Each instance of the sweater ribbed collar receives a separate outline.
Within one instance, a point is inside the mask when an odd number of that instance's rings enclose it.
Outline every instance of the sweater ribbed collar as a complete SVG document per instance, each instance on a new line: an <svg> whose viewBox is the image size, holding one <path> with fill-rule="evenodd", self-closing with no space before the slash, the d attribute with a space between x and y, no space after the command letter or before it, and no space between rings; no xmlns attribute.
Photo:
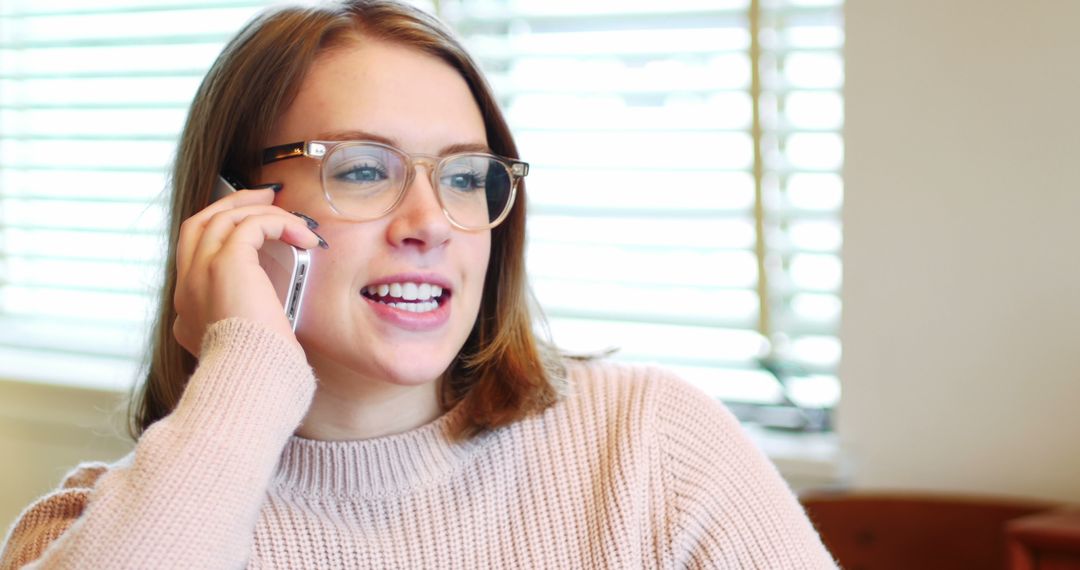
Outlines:
<svg viewBox="0 0 1080 570"><path fill-rule="evenodd" d="M487 435L483 433L465 442L454 442L449 434L465 420L463 405L459 402L452 409L430 423L406 432L372 439L348 441L318 441L291 435L282 453L272 485L277 492L284 494L362 498L374 498L400 495L441 482L460 469Z"/></svg>

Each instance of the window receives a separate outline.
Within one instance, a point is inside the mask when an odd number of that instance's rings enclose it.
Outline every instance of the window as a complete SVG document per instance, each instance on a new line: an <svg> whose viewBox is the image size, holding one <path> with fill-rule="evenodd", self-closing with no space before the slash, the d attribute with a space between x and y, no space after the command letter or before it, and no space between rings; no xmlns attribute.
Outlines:
<svg viewBox="0 0 1080 570"><path fill-rule="evenodd" d="M619 347L616 359L662 362L707 391L747 413L765 403L829 409L840 396L837 382L842 183L842 29L840 0L679 0L661 4L639 0L460 0L429 4L457 29L487 71L532 170L528 182L531 212L528 259L533 285L559 344L578 351ZM137 2L130 0L4 2L0 32L0 376L127 385L133 376L161 273L164 174L188 104L201 76L228 37L265 3L259 1Z"/></svg>
<svg viewBox="0 0 1080 570"><path fill-rule="evenodd" d="M133 381L142 353L165 250L162 236L166 172L187 107L200 79L229 36L255 13L264 2L189 2L186 7L164 2L45 0L9 0L0 5L0 377L125 388Z"/></svg>

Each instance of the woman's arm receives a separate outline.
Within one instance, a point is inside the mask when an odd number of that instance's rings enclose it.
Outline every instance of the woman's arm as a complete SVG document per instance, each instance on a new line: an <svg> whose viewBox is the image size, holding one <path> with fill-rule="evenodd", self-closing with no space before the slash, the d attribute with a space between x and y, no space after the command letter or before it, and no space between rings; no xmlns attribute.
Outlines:
<svg viewBox="0 0 1080 570"><path fill-rule="evenodd" d="M267 240L281 240L306 249L322 242L301 219L273 205L274 191L263 189L236 193L214 202L181 223L176 249L177 284L172 299L177 317L171 325L177 342L200 361L173 412L143 433L135 452L88 488L49 496L26 512L9 537L0 560L0 568L15 567L33 559L39 567L125 567L230 568L243 565L248 557L253 531L269 480L283 447L306 413L314 393L314 377L268 278L258 262L258 251Z"/></svg>
<svg viewBox="0 0 1080 570"><path fill-rule="evenodd" d="M69 486L44 498L24 512L10 533L0 556L0 569L17 568L32 561L33 568L237 568L246 564L257 518L282 448L305 414L315 390L314 376L295 340L284 338L258 323L230 318L210 326L203 341L200 362L174 412L149 428L142 436L133 453L95 480L64 482Z"/></svg>
<svg viewBox="0 0 1080 570"><path fill-rule="evenodd" d="M4 545L0 568L18 567L33 559L36 566L55 568L232 568L244 565L260 508L276 463L287 440L307 411L314 393L314 376L266 274L258 265L258 249L268 240L281 240L300 247L313 247L321 242L304 221L274 205L272 190L236 192L203 208L181 224L176 249L177 283L172 299L177 313L172 332L180 345L200 360L172 414L151 426L140 438L133 454L91 484L48 496L25 513Z"/></svg>
<svg viewBox="0 0 1080 570"><path fill-rule="evenodd" d="M771 568L802 569L837 568L792 492L775 468L747 437L738 422L728 410L696 388L676 378L667 378L659 404L660 447L664 460L666 502L669 506L669 533L675 568Z"/></svg>

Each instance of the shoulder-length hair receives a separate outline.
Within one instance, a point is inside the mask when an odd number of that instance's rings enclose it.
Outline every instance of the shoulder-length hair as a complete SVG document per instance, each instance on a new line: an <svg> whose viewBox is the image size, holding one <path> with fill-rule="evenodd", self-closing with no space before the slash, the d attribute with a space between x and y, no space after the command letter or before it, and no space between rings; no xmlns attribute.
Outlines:
<svg viewBox="0 0 1080 570"><path fill-rule="evenodd" d="M205 77L194 98L179 143L171 177L171 212L166 273L153 332L145 379L131 399L130 432L136 440L151 424L172 413L198 361L178 344L171 331L176 317L173 301L177 281L176 248L181 222L208 205L216 173L227 170L254 181L261 167L261 151L276 120L291 103L314 60L328 50L369 39L399 44L433 55L457 70L467 83L483 115L488 144L495 154L518 159L517 149L506 122L481 71L452 33L438 19L410 6L390 0L353 0L314 7L279 8L267 11L246 25L226 46ZM445 411L460 401L466 413L456 436L464 439L485 429L502 426L547 408L564 393L566 380L555 349L534 335L532 312L537 311L527 285L524 260L526 201L523 185L506 220L492 231L491 252L478 319L462 349L444 376L439 401Z"/></svg>

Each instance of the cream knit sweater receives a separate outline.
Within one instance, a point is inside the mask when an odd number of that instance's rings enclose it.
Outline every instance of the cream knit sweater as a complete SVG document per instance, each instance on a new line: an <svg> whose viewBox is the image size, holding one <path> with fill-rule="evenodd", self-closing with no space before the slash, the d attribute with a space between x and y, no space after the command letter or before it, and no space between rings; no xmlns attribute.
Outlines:
<svg viewBox="0 0 1080 570"><path fill-rule="evenodd" d="M478 436L463 444L451 443L446 430L462 419L460 405L429 424L405 433L362 441L322 442L292 436L310 404L317 383L301 352L254 323L228 319L211 326L203 345L203 357L175 411L145 432L133 453L113 465L83 464L66 477L59 489L30 505L11 529L4 544L0 568L267 568L559 568L832 568L836 567L795 499L774 468L748 440L730 413L698 390L658 369L601 364L569 364L572 394L541 415Z"/></svg>

